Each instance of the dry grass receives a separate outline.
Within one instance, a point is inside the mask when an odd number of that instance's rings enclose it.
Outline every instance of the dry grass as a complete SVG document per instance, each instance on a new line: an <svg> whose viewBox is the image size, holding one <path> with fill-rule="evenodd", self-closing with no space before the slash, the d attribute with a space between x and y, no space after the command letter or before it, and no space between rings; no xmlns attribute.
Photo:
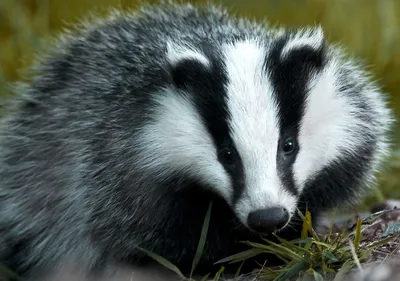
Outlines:
<svg viewBox="0 0 400 281"><path fill-rule="evenodd" d="M400 42L400 1L396 0L286 0L221 0L221 3L227 4L234 11L240 14L258 18L267 17L271 23L293 27L314 24L322 24L329 41L341 44L347 48L350 54L363 59L375 76L381 83L385 91L390 94L393 106L398 117L400 112ZM0 97L10 94L9 83L24 78L21 71L30 65L36 53L47 46L47 39L61 31L67 25L86 15L90 11L105 11L108 7L117 5L123 8L134 8L138 1L126 0L1 0L0 9ZM394 132L396 148L388 167L380 176L379 187L360 207L368 207L372 203L388 197L395 198L400 198L400 191L398 187L400 182L400 150L397 142L400 136L400 131L396 128ZM338 259L340 266L333 268L336 272L342 266L354 263L354 253L360 254L355 232L348 241L353 241L355 252L346 246L342 256L332 255L331 248L336 242L328 240L323 240L324 244L314 242L300 245L314 251L307 260L303 259L303 265L310 269L310 264L315 264L315 256L319 259L316 267L322 268L322 275L333 258ZM287 260L289 265L298 256L281 252L280 254ZM256 245L267 251L273 249L279 252L275 245L270 244L268 249L266 245ZM278 276L282 268L272 272L263 271L263 273ZM318 280L319 274L313 269L308 272ZM292 248L298 253L305 250Z"/></svg>
<svg viewBox="0 0 400 281"><path fill-rule="evenodd" d="M216 264L221 264L221 268L214 276L206 275L200 280L222 280L224 271L224 264L229 263L237 265L236 278L240 276L241 265L248 259L261 254L273 254L283 261L283 265L271 267L264 267L261 263L259 268L245 280L286 281L312 281L329 280L338 281L348 276L355 269L362 272L364 267L371 264L382 263L390 256L398 255L399 239L400 233L388 231L388 225L399 227L396 223L400 215L400 210L384 210L363 218L358 217L353 224L352 220L339 231L335 231L333 225L325 232L317 232L312 226L312 218L309 212L304 215L299 213L303 220L303 226L301 236L297 239L289 241L282 239L275 235L279 243L274 242L264 239L264 243L255 243L251 241L243 241L250 249L219 260ZM162 265L176 273L182 280L191 281L200 281L191 277L185 277L176 266L160 256L142 249L149 255ZM201 256L202 246L206 239L210 213L210 208L204 222L203 230L200 236L198 251L194 260ZM195 262L192 270L192 274L195 268Z"/></svg>

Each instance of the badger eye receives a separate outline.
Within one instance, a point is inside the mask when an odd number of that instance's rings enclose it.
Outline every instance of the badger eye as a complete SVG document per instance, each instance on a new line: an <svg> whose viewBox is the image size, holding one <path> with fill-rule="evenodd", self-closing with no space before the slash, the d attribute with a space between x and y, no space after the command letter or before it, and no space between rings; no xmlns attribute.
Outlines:
<svg viewBox="0 0 400 281"><path fill-rule="evenodd" d="M223 147L220 151L220 157L225 164L229 164L230 165L234 163L235 161L235 156L233 151L234 150L229 147Z"/></svg>
<svg viewBox="0 0 400 281"><path fill-rule="evenodd" d="M285 154L289 154L293 152L295 149L295 143L293 139L291 138L287 138L289 139L286 139L283 145L283 151Z"/></svg>

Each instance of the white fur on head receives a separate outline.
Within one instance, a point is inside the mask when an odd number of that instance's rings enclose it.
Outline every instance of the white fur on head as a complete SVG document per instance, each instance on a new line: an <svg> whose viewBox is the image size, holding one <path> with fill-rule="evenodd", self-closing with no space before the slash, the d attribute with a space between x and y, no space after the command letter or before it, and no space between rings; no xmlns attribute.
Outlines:
<svg viewBox="0 0 400 281"><path fill-rule="evenodd" d="M199 114L195 108L189 96L183 93L177 94L169 89L167 89L158 95L156 101L158 105L154 111L155 116L154 121L150 124L145 126L140 134L141 158L140 168L162 176L162 178L167 178L171 173L180 171L188 173L202 182L207 185L218 188L216 191L230 203L232 199L232 186L230 178L223 167L218 160L215 147L212 139Z"/></svg>
<svg viewBox="0 0 400 281"><path fill-rule="evenodd" d="M306 103L305 115L302 121L299 138L301 148L294 167L296 181L300 187L311 175L327 166L333 161L345 153L354 153L357 148L366 144L365 134L372 131L376 134L378 143L377 152L369 174L371 178L381 162L381 158L387 154L389 145L386 139L386 132L392 123L390 111L386 105L380 89L375 87L368 79L367 75L349 62L341 61L338 53L336 58L331 58L320 74L311 80L308 87L309 93ZM355 89L341 90L342 84L338 72L344 66L350 69L356 84L362 91L360 96L354 96L350 91ZM363 99L373 111L363 114L371 114L371 123L367 123L359 117L361 108L359 99Z"/></svg>
<svg viewBox="0 0 400 281"><path fill-rule="evenodd" d="M229 81L227 89L227 106L231 116L230 125L232 133L232 138L241 157L244 170L245 186L244 193L236 205L236 213L243 224L247 225L247 218L250 212L276 206L285 207L291 216L295 210L296 204L296 198L285 189L278 175L276 160L277 150L280 131L279 130L278 113L273 97L273 89L263 66L267 50L255 41L241 41L233 44L229 44L224 47L225 61Z"/></svg>
<svg viewBox="0 0 400 281"><path fill-rule="evenodd" d="M298 137L300 149L293 167L294 179L299 190L303 189L305 182L319 171L328 166L334 161L346 154L356 153L357 148L366 144L367 138L363 136L371 131L377 138L377 151L374 155L371 170L367 172L365 182L372 180L382 160L387 154L389 146L386 134L392 122L391 117L391 110L387 107L380 89L370 81L367 73L363 72L359 66L344 58L340 50L329 47L326 51L329 58L321 72L309 78L307 89L307 97ZM324 42L324 36L321 27L313 29L304 29L291 37L281 53L281 58L287 56L289 52L299 47L307 46L311 49L320 50ZM349 77L344 77L351 80L352 86L343 88L347 82L342 80L340 70L347 70ZM371 112L360 112L362 109L361 102L365 102L370 108ZM360 117L362 115L371 117L368 123ZM362 92L352 93L356 89Z"/></svg>
<svg viewBox="0 0 400 281"><path fill-rule="evenodd" d="M141 157L140 168L153 174L157 174L162 178L167 178L172 173L178 173L183 172L187 173L206 185L213 187L218 187L216 191L229 203L232 199L232 184L228 175L223 167L218 160L214 143L199 113L196 109L191 98L191 95L183 92L177 93L177 89L166 88L154 97L156 106L153 110L154 115L153 122L143 127L140 135L141 141L139 142ZM195 60L208 67L210 62L202 53L192 46L188 44L167 42L167 60L170 65L174 67L179 62L186 59Z"/></svg>
<svg viewBox="0 0 400 281"><path fill-rule="evenodd" d="M278 142L280 138L280 118L273 85L264 65L268 51L265 42L247 39L223 45L222 50L228 81L226 89L227 105L230 118L228 122L231 132L231 137L242 161L245 187L243 193L236 203L234 211L243 224L247 226L247 216L254 211L275 206L287 208L291 217L294 213L299 199L286 188L280 178L277 166ZM229 204L233 203L234 192L231 179L218 159L216 149L213 140L194 105L190 94L177 93L170 89L166 89L157 96L154 122L143 128L141 145L143 162L140 167L167 177L172 172L184 171L206 184L213 187ZM340 61L338 56L332 56L317 75L311 75L307 84L307 96L304 106L304 116L300 123L298 138L300 148L293 166L293 172L295 187L300 194L307 180L345 153L353 153L362 141L362 130L366 128L361 119L354 118L360 109L359 103L341 91L338 71L346 62ZM379 91L362 79L365 75L360 72L358 83L365 85L362 94L368 102L374 101L379 104L375 108L383 123L367 125L373 125L378 132L378 156L384 154L388 147L384 134L389 122L390 113L380 96ZM284 60L294 50L307 46L312 50L320 50L324 41L322 28L302 30L291 36L282 49L280 60ZM195 59L207 67L211 63L201 52L190 46L172 44L168 45L168 60L173 65L184 59ZM380 162L377 157L375 166ZM350 77L356 81L356 77Z"/></svg>
<svg viewBox="0 0 400 281"><path fill-rule="evenodd" d="M338 94L338 87L340 87L340 83L335 72L337 69L334 62L327 65L320 74L314 77L309 84L309 92L305 106L305 114L302 120L298 138L299 142L301 148L297 156L293 171L295 180L298 186L302 188L306 180L315 173L322 169L339 157L343 155L343 150L352 153L361 142L359 131L363 126L354 116L359 109L355 104L351 104L349 100Z"/></svg>

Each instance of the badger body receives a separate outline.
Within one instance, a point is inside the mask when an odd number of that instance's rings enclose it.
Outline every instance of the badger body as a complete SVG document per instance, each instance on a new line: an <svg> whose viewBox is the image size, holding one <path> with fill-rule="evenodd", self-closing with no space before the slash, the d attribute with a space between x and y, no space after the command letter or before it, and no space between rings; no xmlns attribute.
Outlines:
<svg viewBox="0 0 400 281"><path fill-rule="evenodd" d="M216 261L248 248L241 241L256 241L260 235L278 231L284 238L296 237L300 224L295 209L310 210L315 219L324 211L342 204L355 202L371 185L389 149L388 133L392 119L385 96L360 65L345 58L341 50L326 43L320 27L295 30L273 29L266 24L232 16L222 7L170 3L144 6L133 13L114 13L106 19L84 24L76 32L67 33L53 50L35 65L31 81L18 89L13 110L8 113L3 124L0 142L0 257L13 269L25 276L35 276L67 263L88 273L118 263L141 265L149 260L140 247L162 256L186 272L190 271L206 213L212 201L211 216L204 252L198 267L199 272L209 272Z"/></svg>

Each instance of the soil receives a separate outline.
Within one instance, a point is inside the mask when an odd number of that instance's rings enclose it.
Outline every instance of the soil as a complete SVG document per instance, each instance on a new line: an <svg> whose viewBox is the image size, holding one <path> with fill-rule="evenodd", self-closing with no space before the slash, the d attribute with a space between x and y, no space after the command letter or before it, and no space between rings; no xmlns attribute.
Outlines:
<svg viewBox="0 0 400 281"><path fill-rule="evenodd" d="M360 242L360 247L364 247L393 236L396 236L386 243L378 247L365 259L360 261L359 265L351 270L346 276L344 280L349 281L400 281L400 201L390 200L382 204L378 204L372 207L370 211L360 214L356 214L328 219L324 219L317 228L316 231L321 234L327 233L330 227L333 226L333 233L338 233L345 229L350 232L354 230L356 226L357 219L362 217L362 238ZM333 280L333 277L326 280Z"/></svg>
<svg viewBox="0 0 400 281"><path fill-rule="evenodd" d="M380 246L373 251L370 256L360 262L360 268L356 267L349 273L346 279L348 281L400 281L400 201L390 200L382 204L371 207L371 213L363 217L364 230L362 232L362 238L360 246L366 246L394 235L398 235L395 238ZM345 227L350 231L355 228L357 217L353 215L346 220L332 223L339 229ZM320 231L326 230L327 225L321 225ZM372 219L378 217L378 219Z"/></svg>

